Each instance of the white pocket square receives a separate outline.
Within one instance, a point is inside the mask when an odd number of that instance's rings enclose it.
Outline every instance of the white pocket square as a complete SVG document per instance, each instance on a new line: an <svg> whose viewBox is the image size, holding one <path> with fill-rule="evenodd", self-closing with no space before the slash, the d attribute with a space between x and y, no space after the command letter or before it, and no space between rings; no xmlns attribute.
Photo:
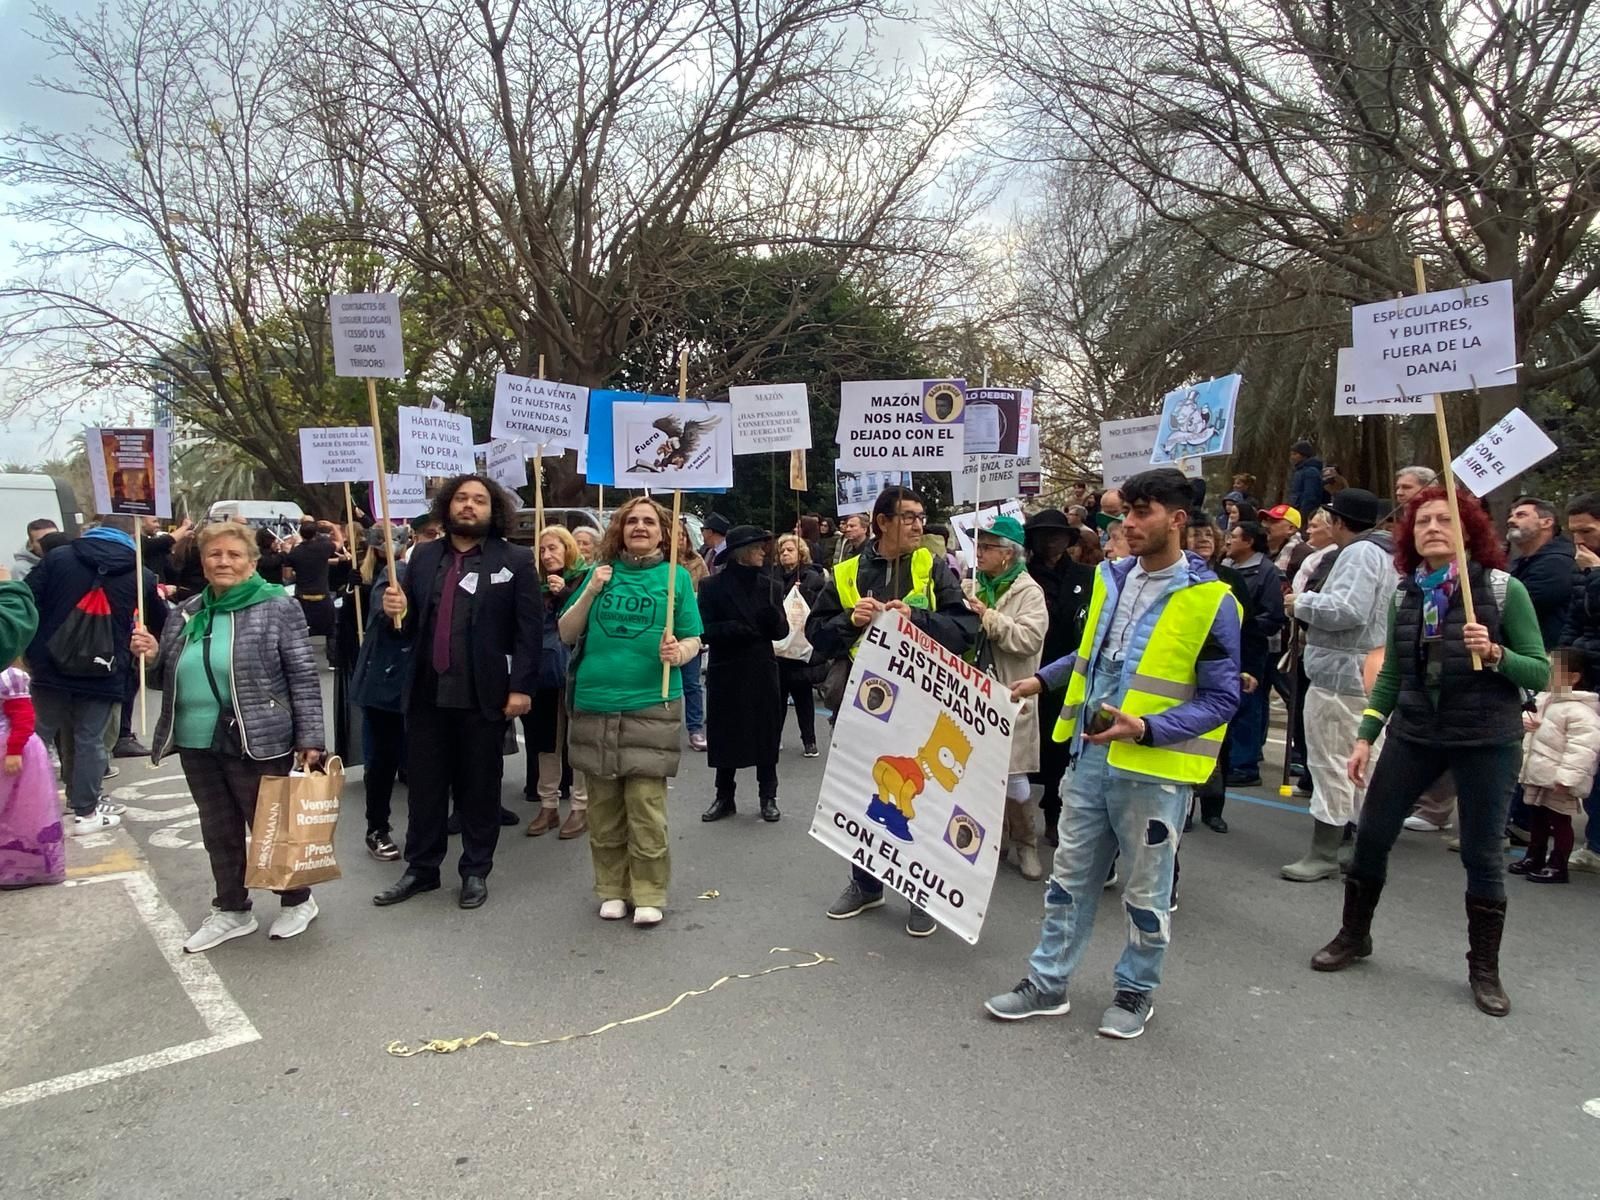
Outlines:
<svg viewBox="0 0 1600 1200"><path fill-rule="evenodd" d="M512 581L513 575L509 568L503 568L491 574L490 580L491 584L502 584Z"/></svg>

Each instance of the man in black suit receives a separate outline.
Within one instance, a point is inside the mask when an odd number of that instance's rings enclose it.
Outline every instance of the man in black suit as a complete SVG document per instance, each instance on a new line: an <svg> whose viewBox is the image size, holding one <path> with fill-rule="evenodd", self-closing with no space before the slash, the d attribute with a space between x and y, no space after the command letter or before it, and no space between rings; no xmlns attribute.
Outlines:
<svg viewBox="0 0 1600 1200"><path fill-rule="evenodd" d="M402 693L407 722L409 817L405 847L406 871L392 887L374 897L375 905L389 906L440 886L440 867L447 853L447 815L453 790L462 833L460 907L479 908L487 898L486 881L499 835L502 749L506 723L529 712L543 636L542 603L531 550L505 541L516 507L508 493L482 475L465 475L447 481L434 499L434 513L447 535L413 550L402 589L386 589L382 605L389 620L381 636L400 637L412 647Z"/></svg>

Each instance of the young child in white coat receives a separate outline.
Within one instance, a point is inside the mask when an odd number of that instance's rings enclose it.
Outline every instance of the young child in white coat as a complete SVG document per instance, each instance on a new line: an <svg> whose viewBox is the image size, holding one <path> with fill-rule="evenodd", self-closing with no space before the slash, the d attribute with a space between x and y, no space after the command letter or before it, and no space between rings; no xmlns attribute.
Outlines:
<svg viewBox="0 0 1600 1200"><path fill-rule="evenodd" d="M1538 695L1534 713L1524 713L1524 763L1519 777L1530 812L1530 841L1524 857L1507 868L1534 883L1568 883L1568 857L1574 845L1573 816L1577 814L1593 783L1600 754L1600 695L1585 689L1585 663L1583 651L1564 646L1550 653L1550 690Z"/></svg>

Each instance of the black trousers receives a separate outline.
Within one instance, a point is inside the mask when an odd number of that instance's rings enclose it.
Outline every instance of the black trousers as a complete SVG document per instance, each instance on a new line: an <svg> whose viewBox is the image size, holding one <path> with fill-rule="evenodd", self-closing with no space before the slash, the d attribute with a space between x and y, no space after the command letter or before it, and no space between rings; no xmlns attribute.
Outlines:
<svg viewBox="0 0 1600 1200"><path fill-rule="evenodd" d="M812 746L816 742L814 685L811 681L808 665L788 660L779 660L781 693L780 702L786 697L792 701L803 744Z"/></svg>
<svg viewBox="0 0 1600 1200"><path fill-rule="evenodd" d="M461 828L460 876L486 877L490 873L500 832L500 797L503 769L502 749L506 725L504 720L485 720L477 710L447 709L421 703L406 713L409 815L404 855L413 874L429 882L437 881L448 850L447 824L452 792Z"/></svg>
<svg viewBox="0 0 1600 1200"><path fill-rule="evenodd" d="M756 769L758 788L758 795L761 799L776 798L778 790L777 763L758 765ZM727 767L717 767L715 774L715 790L718 797L734 798L736 787L737 768Z"/></svg>
<svg viewBox="0 0 1600 1200"><path fill-rule="evenodd" d="M253 823L260 781L264 777L288 775L292 762L292 755L265 761L215 754L208 750L179 749L179 761L198 811L203 844L208 856L216 889L213 906L223 911L248 911L252 905L244 882L247 862L247 837ZM309 886L277 893L284 908L303 904L311 895Z"/></svg>
<svg viewBox="0 0 1600 1200"><path fill-rule="evenodd" d="M365 706L362 713L368 735L365 739L364 781L367 831L389 834L392 827L392 794L395 781L401 767L406 746L406 721L402 713Z"/></svg>

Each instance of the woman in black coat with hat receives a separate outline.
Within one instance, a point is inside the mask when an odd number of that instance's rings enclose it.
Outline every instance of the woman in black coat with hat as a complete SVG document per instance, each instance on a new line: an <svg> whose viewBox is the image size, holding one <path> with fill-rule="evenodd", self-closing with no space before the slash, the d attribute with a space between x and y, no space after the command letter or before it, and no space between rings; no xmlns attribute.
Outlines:
<svg viewBox="0 0 1600 1200"><path fill-rule="evenodd" d="M762 820L777 822L777 765L784 709L773 642L788 634L780 581L764 566L771 533L745 524L729 529L721 561L725 568L702 582L698 597L704 639L710 655L707 673L707 721L708 763L716 772L716 794L701 820L711 822L735 814L735 774L740 767L756 768Z"/></svg>

